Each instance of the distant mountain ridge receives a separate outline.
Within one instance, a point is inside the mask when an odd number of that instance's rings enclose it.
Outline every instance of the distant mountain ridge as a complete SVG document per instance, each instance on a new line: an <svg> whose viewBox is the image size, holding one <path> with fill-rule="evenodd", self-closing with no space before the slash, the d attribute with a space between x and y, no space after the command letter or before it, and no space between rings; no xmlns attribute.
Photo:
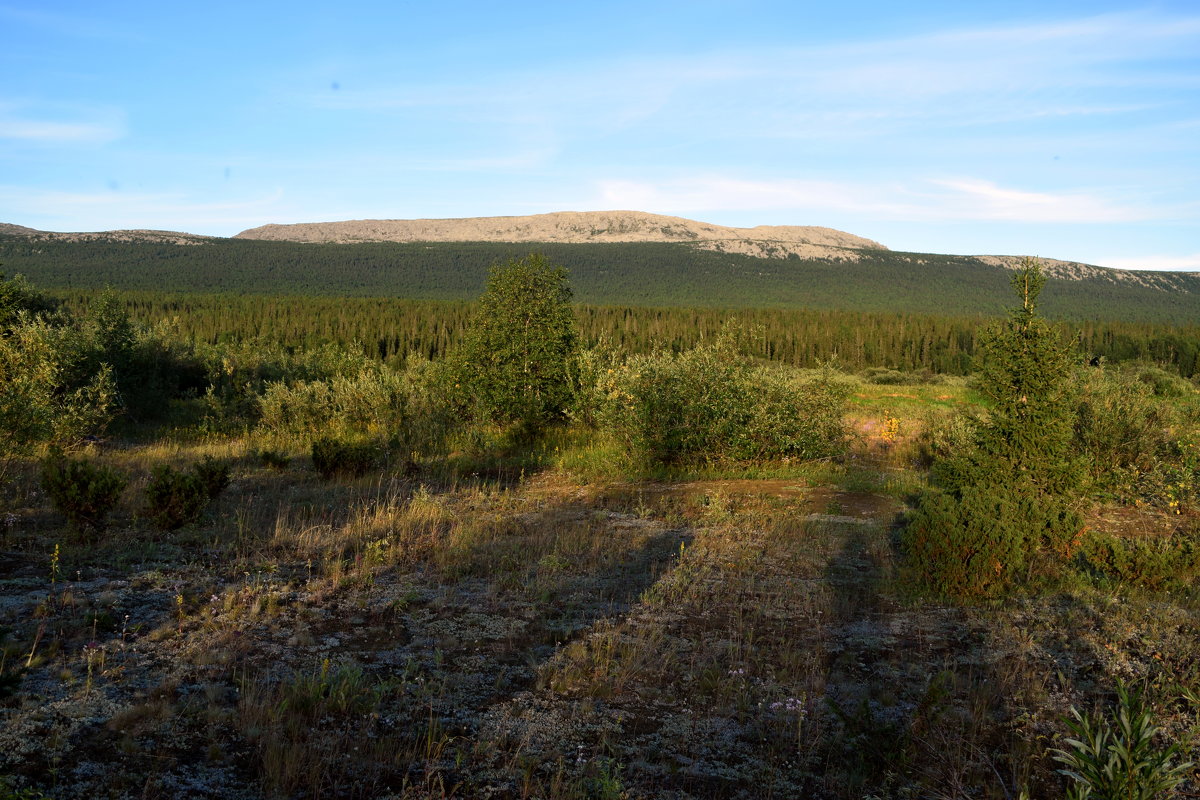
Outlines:
<svg viewBox="0 0 1200 800"><path fill-rule="evenodd" d="M701 249L763 257L832 258L838 260L859 260L861 250L887 250L881 243L833 229L815 226L761 226L740 229L682 218L637 211L599 211L595 212L558 212L534 215L444 219L374 220L266 225L240 232L233 238L316 243L409 242L601 243L636 242L686 243Z"/></svg>
<svg viewBox="0 0 1200 800"><path fill-rule="evenodd" d="M34 240L51 241L65 241L152 242L174 244L199 244L219 238L211 236L172 231L144 229L117 230L90 232L64 232L44 231L13 224L0 223L0 235L22 237Z"/></svg>
<svg viewBox="0 0 1200 800"><path fill-rule="evenodd" d="M1023 257L1012 255L945 256L933 254L895 253L879 242L835 229L816 226L759 226L748 228L728 227L684 218L637 211L563 212L534 215L436 219L388 219L264 225L242 231L229 239L174 231L138 229L91 232L51 232L0 222L0 235L17 241L113 245L211 245L238 240L247 242L336 245L489 243L495 245L534 244L563 246L582 245L674 245L714 254L749 257L773 263L795 258L808 263L875 263L880 257L898 258L918 268L936 259L1009 270L1017 268ZM1110 268L1038 256L1048 276L1060 280L1130 286L1175 294L1200 295L1200 272L1141 271Z"/></svg>

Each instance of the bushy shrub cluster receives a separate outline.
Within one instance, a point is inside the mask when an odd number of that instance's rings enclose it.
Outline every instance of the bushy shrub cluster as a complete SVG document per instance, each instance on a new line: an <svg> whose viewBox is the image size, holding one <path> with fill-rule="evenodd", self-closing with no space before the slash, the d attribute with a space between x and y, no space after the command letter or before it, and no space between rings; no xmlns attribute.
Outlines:
<svg viewBox="0 0 1200 800"><path fill-rule="evenodd" d="M203 370L188 348L170 340L160 333L136 326L110 292L94 300L85 314L72 317L34 293L21 281L0 279L0 413L0 460L28 454L45 445L69 446L88 435L100 435L119 412L140 420L161 414L171 399L200 389L204 382Z"/></svg>
<svg viewBox="0 0 1200 800"><path fill-rule="evenodd" d="M1137 585L1154 591L1192 584L1200 575L1200 526L1194 525L1181 533L1166 538L1129 538L1093 533L1083 538L1078 551L1078 556L1086 569L1115 581Z"/></svg>
<svg viewBox="0 0 1200 800"><path fill-rule="evenodd" d="M945 376L938 374L926 369L909 372L885 367L870 367L860 373L862 380L869 384L882 385L919 385L938 384L945 382Z"/></svg>
<svg viewBox="0 0 1200 800"><path fill-rule="evenodd" d="M1195 504L1200 488L1200 410L1197 393L1188 382L1155 368L1143 368L1112 370L1090 369L1083 380L1075 426L1075 441L1088 466L1093 493L1125 502L1145 502L1176 510Z"/></svg>
<svg viewBox="0 0 1200 800"><path fill-rule="evenodd" d="M732 337L722 337L719 341L678 354L668 353L635 357L599 376L596 420L636 463L669 465L742 461L789 457L814 460L843 452L848 436L843 417L849 389L829 371L809 380L797 380L778 370L755 367L739 353Z"/></svg>
<svg viewBox="0 0 1200 800"><path fill-rule="evenodd" d="M145 516L159 529L167 531L176 530L199 520L208 502L216 498L229 483L229 463L207 457L187 471L178 471L166 464L153 468L151 479L146 488Z"/></svg>
<svg viewBox="0 0 1200 800"><path fill-rule="evenodd" d="M372 364L355 373L323 380L270 383L259 399L261 418L259 430L275 440L292 441L311 441L325 438L347 442L368 439L387 443L387 449L408 462L414 462L420 455L442 452L446 436L455 421L446 398L445 377L434 364L413 358L404 371L398 371L381 364Z"/></svg>
<svg viewBox="0 0 1200 800"><path fill-rule="evenodd" d="M42 464L41 485L56 508L65 515L72 526L79 530L102 530L109 514L115 506L127 484L127 479L115 470L82 458L72 458L55 452Z"/></svg>
<svg viewBox="0 0 1200 800"><path fill-rule="evenodd" d="M955 597L995 594L1014 583L1027 579L1035 568L1037 554L1050 553L1065 558L1081 526L1078 516L1056 497L1015 491L1008 486L975 484L963 487L957 495L934 489L923 496L905 528L904 543L910 566L928 588L941 595Z"/></svg>
<svg viewBox="0 0 1200 800"><path fill-rule="evenodd" d="M338 476L349 477L357 477L380 465L383 460L385 450L379 443L372 441L362 441L346 440L329 437L321 437L312 442L312 458L314 467L321 476L327 480Z"/></svg>
<svg viewBox="0 0 1200 800"><path fill-rule="evenodd" d="M358 375L375 367L375 363L363 355L330 344L298 349L263 340L248 340L235 343L224 343L198 348L198 355L205 366L207 387L205 398L210 426L220 430L245 430L260 422L262 412L261 397L272 384L286 384L332 380L337 377Z"/></svg>
<svg viewBox="0 0 1200 800"><path fill-rule="evenodd" d="M29 454L36 446L45 444L67 446L77 443L85 436L102 432L112 419L117 409L117 390L111 369L103 365L93 374L85 377L77 374L74 338L69 330L35 319L18 325L6 336L0 337L0 457Z"/></svg>

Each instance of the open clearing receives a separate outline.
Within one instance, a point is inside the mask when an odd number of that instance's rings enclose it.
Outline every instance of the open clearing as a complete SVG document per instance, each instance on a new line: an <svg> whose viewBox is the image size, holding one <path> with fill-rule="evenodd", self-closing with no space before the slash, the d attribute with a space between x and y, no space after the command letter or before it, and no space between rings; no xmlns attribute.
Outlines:
<svg viewBox="0 0 1200 800"><path fill-rule="evenodd" d="M93 544L62 539L60 523L29 488L25 507L5 520L0 624L10 629L6 665L30 667L2 714L0 773L30 779L49 797L861 797L1012 797L1025 785L1036 798L1060 791L1047 750L1058 743L1068 707L1091 708L1119 678L1180 699L1156 710L1167 736L1196 750L1197 710L1179 690L1200 686L1195 644L1200 621L1193 599L1085 586L992 607L953 607L916 599L898 581L894 535L905 504L887 485L886 465L869 435L861 438L853 474L824 482L803 477L596 484L551 469L523 481L430 486L397 475L326 484L299 460L284 471L267 470L228 440L218 454L234 458L234 482L202 525L151 537L134 525L114 528ZM187 461L213 445L160 450L133 447L106 455L128 464L165 457ZM1093 524L1129 530L1147 511L1096 512Z"/></svg>

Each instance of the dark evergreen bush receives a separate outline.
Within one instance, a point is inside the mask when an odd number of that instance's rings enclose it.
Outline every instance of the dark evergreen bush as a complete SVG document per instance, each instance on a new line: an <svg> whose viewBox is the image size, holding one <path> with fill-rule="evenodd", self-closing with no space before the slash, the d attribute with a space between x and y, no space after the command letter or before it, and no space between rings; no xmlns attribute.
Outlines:
<svg viewBox="0 0 1200 800"><path fill-rule="evenodd" d="M42 464L41 485L56 508L65 515L72 526L79 530L89 529L100 530L105 526L106 519L118 500L127 483L126 478L114 470L84 459L74 459L55 453Z"/></svg>
<svg viewBox="0 0 1200 800"><path fill-rule="evenodd" d="M1074 538L1083 528L1078 514L1051 496L1025 495L1012 491L1010 487L973 485L964 488L958 496L935 489L924 495L909 520L904 536L910 576L938 594L951 597L988 596L1028 578L1037 567L1037 555L1045 553L1057 558L1068 556Z"/></svg>
<svg viewBox="0 0 1200 800"><path fill-rule="evenodd" d="M476 314L466 332L460 354L458 383L465 404L489 421L501 423L519 422L533 431L565 416L573 398L571 379L578 353L577 325L565 268L552 265L544 256L534 254L492 266L484 294L479 299Z"/></svg>
<svg viewBox="0 0 1200 800"><path fill-rule="evenodd" d="M156 527L165 531L173 531L199 520L209 499L209 488L196 471L179 472L168 465L161 465L153 469L151 479L146 489L146 501L145 514Z"/></svg>
<svg viewBox="0 0 1200 800"><path fill-rule="evenodd" d="M357 477L380 465L382 454L379 446L370 442L353 442L326 437L312 441L312 456L314 468L327 480L337 476Z"/></svg>
<svg viewBox="0 0 1200 800"><path fill-rule="evenodd" d="M1192 584L1200 574L1200 525L1193 524L1190 528L1168 537L1154 538L1147 537L1125 538L1110 535L1092 534L1084 539L1079 549L1079 556L1086 568L1112 580L1137 585L1154 591Z"/></svg>
<svg viewBox="0 0 1200 800"><path fill-rule="evenodd" d="M252 455L263 466L279 471L285 470L290 464L290 458L282 452L270 449L265 449L256 452Z"/></svg>
<svg viewBox="0 0 1200 800"><path fill-rule="evenodd" d="M215 459L211 456L206 456L192 468L194 473L203 488L208 499L215 499L230 484L230 465L228 461Z"/></svg>

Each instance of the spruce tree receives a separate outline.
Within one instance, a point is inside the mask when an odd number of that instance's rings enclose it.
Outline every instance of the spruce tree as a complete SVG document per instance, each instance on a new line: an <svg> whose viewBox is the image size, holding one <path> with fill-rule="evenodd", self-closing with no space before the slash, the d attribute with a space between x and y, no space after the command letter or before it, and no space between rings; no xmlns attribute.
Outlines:
<svg viewBox="0 0 1200 800"><path fill-rule="evenodd" d="M1010 282L1021 304L1011 309L1007 320L981 334L976 372L976 388L989 405L985 415L975 420L975 447L935 467L938 483L955 494L971 484L1005 485L1024 494L1064 496L1078 490L1083 471L1071 450L1076 402L1075 358L1070 345L1036 312L1038 299L1046 280L1039 263L1026 258Z"/></svg>
<svg viewBox="0 0 1200 800"><path fill-rule="evenodd" d="M990 405L985 414L973 419L974 438L963 450L934 465L935 487L921 497L902 538L914 577L939 593L955 596L993 594L1030 575L1042 554L1063 552L1082 524L1072 505L1083 475L1080 463L1071 454L1074 413L1074 358L1068 345L1036 312L1037 299L1045 281L1038 262L1026 259L1011 281L1020 301L1007 320L984 335L977 370L977 389Z"/></svg>
<svg viewBox="0 0 1200 800"><path fill-rule="evenodd" d="M572 397L570 379L579 347L571 292L564 267L551 265L543 255L533 254L492 266L484 294L480 298L460 355L459 384L482 417L498 423L520 422L532 430L564 416Z"/></svg>

